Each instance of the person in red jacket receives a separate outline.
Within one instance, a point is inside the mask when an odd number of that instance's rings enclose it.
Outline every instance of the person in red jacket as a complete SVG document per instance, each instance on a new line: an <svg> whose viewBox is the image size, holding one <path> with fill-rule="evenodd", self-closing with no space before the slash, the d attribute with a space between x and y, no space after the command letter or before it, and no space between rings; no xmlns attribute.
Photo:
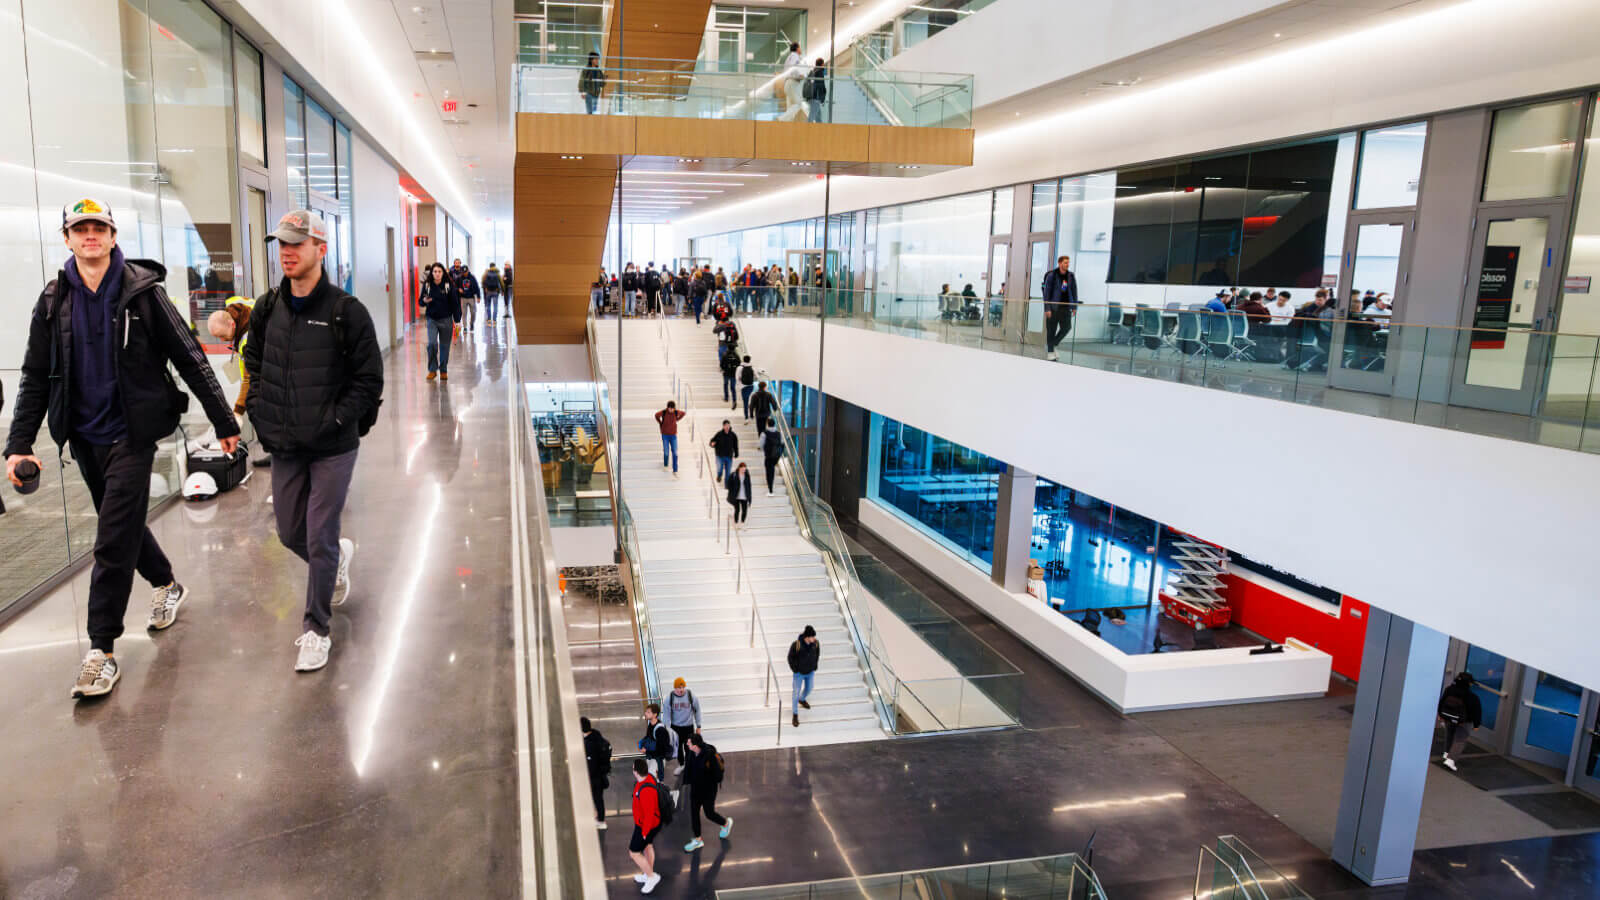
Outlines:
<svg viewBox="0 0 1600 900"><path fill-rule="evenodd" d="M687 415L684 411L677 409L674 401L668 401L664 409L655 413L654 417L658 424L662 441L663 457L663 468L670 466L675 478L678 473L678 422Z"/></svg>
<svg viewBox="0 0 1600 900"><path fill-rule="evenodd" d="M632 816L635 823L629 846L629 855L641 871L633 879L642 885L642 893L650 894L660 882L661 876L654 871L655 851L653 843L662 828L659 793L663 788L650 773L648 762L642 758L634 760L635 787L632 794Z"/></svg>

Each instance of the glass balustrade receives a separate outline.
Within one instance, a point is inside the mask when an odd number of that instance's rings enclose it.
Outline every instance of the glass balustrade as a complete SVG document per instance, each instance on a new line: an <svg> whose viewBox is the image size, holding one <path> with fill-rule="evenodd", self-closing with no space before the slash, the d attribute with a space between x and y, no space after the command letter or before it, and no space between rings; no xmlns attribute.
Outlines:
<svg viewBox="0 0 1600 900"><path fill-rule="evenodd" d="M828 123L930 127L970 128L972 113L972 75L912 72L857 66L829 68L819 81L826 94L814 109L803 96L803 86L812 69L809 65L789 70L774 66L747 67L743 72L697 71L696 60L674 60L621 58L592 70L579 66L518 62L516 77L518 112L774 121L812 121L813 115Z"/></svg>
<svg viewBox="0 0 1600 900"><path fill-rule="evenodd" d="M1600 452L1600 335L1562 333L1509 326L1497 330L1411 324L1385 318L1342 315L1273 319L1247 316L1244 312L1110 303L1077 305L1070 329L1053 349L1057 362L1391 419L1588 452ZM756 310L749 315L820 317L836 324L1038 359L1047 359L1045 303L1035 300L984 299L974 295L895 295L800 286L786 288L774 311ZM1467 370L1487 352L1497 354L1493 397Z"/></svg>
<svg viewBox="0 0 1600 900"><path fill-rule="evenodd" d="M832 898L861 897L871 900L925 900L940 897L958 897L970 900L1105 900L1106 896L1091 866L1076 853L1055 856L929 869L791 884L716 891L717 900L828 900Z"/></svg>

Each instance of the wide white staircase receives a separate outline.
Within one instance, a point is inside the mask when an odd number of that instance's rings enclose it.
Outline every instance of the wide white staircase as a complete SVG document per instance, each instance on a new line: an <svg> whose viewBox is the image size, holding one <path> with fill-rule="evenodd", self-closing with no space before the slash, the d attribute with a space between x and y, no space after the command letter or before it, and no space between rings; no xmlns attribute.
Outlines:
<svg viewBox="0 0 1600 900"><path fill-rule="evenodd" d="M680 320L659 321L622 321L621 406L613 417L620 424L621 490L635 524L659 688L664 696L675 677L684 677L701 703L706 738L723 751L881 739L885 735L822 555L802 537L781 467L772 495L768 495L754 426L722 399L711 326ZM739 435L740 460L749 466L754 494L746 527L730 543L725 528L730 508L702 450L726 417ZM816 630L823 651L808 710L800 710L800 728L790 726L791 675L785 661L788 647L808 624ZM679 406L691 412L679 425L679 470L676 476L662 464L662 443L653 416L673 396L676 382ZM596 322L600 363L615 407L618 393L617 321Z"/></svg>

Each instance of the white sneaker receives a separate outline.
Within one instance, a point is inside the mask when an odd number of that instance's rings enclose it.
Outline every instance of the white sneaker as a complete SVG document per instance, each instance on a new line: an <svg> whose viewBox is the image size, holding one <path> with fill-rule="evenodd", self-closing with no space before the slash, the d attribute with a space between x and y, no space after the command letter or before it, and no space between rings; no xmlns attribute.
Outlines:
<svg viewBox="0 0 1600 900"><path fill-rule="evenodd" d="M649 876L643 883L641 893L648 894L652 892L661 880L662 876L657 873Z"/></svg>
<svg viewBox="0 0 1600 900"><path fill-rule="evenodd" d="M147 620L147 630L162 630L171 626L176 620L179 608L187 595L186 589L175 581L169 585L153 590L151 610Z"/></svg>
<svg viewBox="0 0 1600 900"><path fill-rule="evenodd" d="M86 655L71 693L72 698L100 696L110 693L120 678L120 668L113 657L108 657L102 650L92 649Z"/></svg>
<svg viewBox="0 0 1600 900"><path fill-rule="evenodd" d="M596 824L597 824L597 830L603 831L607 830L607 824L605 820L598 820Z"/></svg>
<svg viewBox="0 0 1600 900"><path fill-rule="evenodd" d="M637 883L642 884L646 882L647 876L640 874L635 874L632 879Z"/></svg>
<svg viewBox="0 0 1600 900"><path fill-rule="evenodd" d="M333 596L331 600L331 606L342 606L348 598L351 584L350 577L350 565L357 547L354 541L342 537L339 541L340 553Z"/></svg>
<svg viewBox="0 0 1600 900"><path fill-rule="evenodd" d="M1447 768L1454 772L1458 770L1456 762L1450 757L1448 753L1444 753L1442 761L1442 764Z"/></svg>
<svg viewBox="0 0 1600 900"><path fill-rule="evenodd" d="M684 771L686 766L680 765L675 767L673 774L676 776L681 775Z"/></svg>
<svg viewBox="0 0 1600 900"><path fill-rule="evenodd" d="M1049 361L1057 361L1059 356L1054 352L1048 352L1045 358Z"/></svg>
<svg viewBox="0 0 1600 900"><path fill-rule="evenodd" d="M331 638L317 635L314 631L307 630L294 642L300 649L295 667L295 671L304 672L314 671L322 668L327 664L331 647Z"/></svg>

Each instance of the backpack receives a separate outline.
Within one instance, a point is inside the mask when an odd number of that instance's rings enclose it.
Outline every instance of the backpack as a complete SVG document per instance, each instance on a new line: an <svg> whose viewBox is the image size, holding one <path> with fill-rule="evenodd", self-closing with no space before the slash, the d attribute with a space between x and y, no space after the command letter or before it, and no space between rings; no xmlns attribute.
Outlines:
<svg viewBox="0 0 1600 900"><path fill-rule="evenodd" d="M661 725L667 729L668 737L669 752L666 754L667 758L676 759L680 753L680 740L676 730L666 726Z"/></svg>
<svg viewBox="0 0 1600 900"><path fill-rule="evenodd" d="M654 785L657 798L657 803L660 822L660 828L665 828L672 823L675 811L675 805L670 791L665 789L658 780Z"/></svg>
<svg viewBox="0 0 1600 900"><path fill-rule="evenodd" d="M755 374L753 366L749 365L744 365L740 374L740 381L742 385L747 386L753 385L755 381Z"/></svg>
<svg viewBox="0 0 1600 900"><path fill-rule="evenodd" d="M501 277L495 272L491 270L485 276L481 282L482 286L487 290L498 292L502 286Z"/></svg>
<svg viewBox="0 0 1600 900"><path fill-rule="evenodd" d="M354 298L344 293L336 302L331 326L347 362L351 355L349 346L346 340L347 334L346 327L348 303L354 302ZM265 337L265 327L276 304L278 289L273 289L258 300L252 313L252 329L259 323ZM376 423L383 400L381 395L375 404L363 413L358 421L358 437L365 437Z"/></svg>
<svg viewBox="0 0 1600 900"><path fill-rule="evenodd" d="M1457 693L1451 692L1445 694L1441 702L1440 716L1458 725L1465 719L1466 703L1463 697Z"/></svg>
<svg viewBox="0 0 1600 900"><path fill-rule="evenodd" d="M608 773L612 770L613 762L613 749L609 740L602 738L603 748L602 753L604 760L604 772Z"/></svg>
<svg viewBox="0 0 1600 900"><path fill-rule="evenodd" d="M807 78L802 85L802 99L809 101L815 99L815 82L812 78Z"/></svg>
<svg viewBox="0 0 1600 900"><path fill-rule="evenodd" d="M719 752L712 754L714 765L712 769L715 775L715 782L720 785L723 782L725 774L725 763Z"/></svg>

